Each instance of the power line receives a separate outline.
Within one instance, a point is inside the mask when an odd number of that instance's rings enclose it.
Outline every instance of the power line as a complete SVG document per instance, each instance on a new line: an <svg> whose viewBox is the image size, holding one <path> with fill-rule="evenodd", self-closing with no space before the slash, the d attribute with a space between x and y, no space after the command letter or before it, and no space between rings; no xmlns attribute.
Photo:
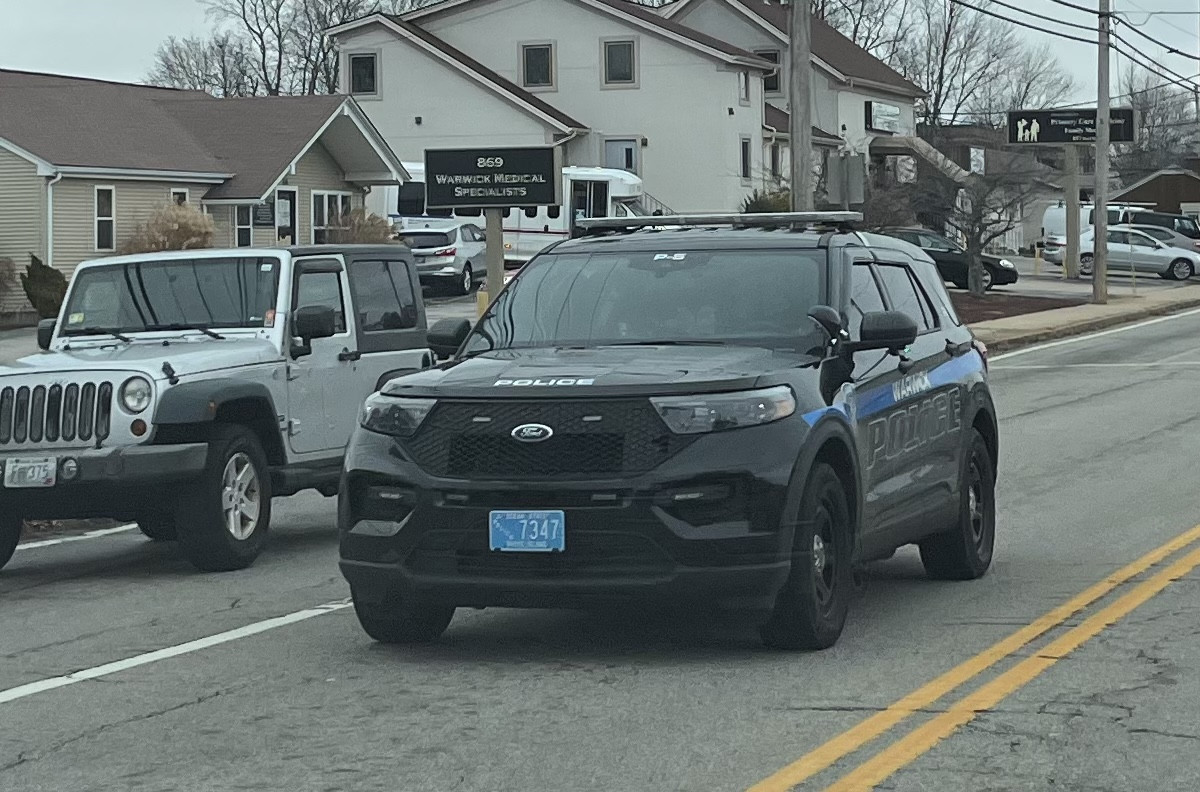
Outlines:
<svg viewBox="0 0 1200 792"><path fill-rule="evenodd" d="M1095 32L1095 28L1091 26L1075 23L1062 21L1050 16L1026 10L1019 7L1000 0L988 0L992 5L999 5L1022 14L1050 22L1059 25L1091 32ZM1053 33L1052 31L1044 31L1042 32ZM1009 20L1015 22L1017 20Z"/></svg>
<svg viewBox="0 0 1200 792"><path fill-rule="evenodd" d="M1171 69L1158 63L1143 51L1132 45L1128 40L1117 34L1113 34L1113 39L1124 44L1127 49L1139 56L1153 63L1155 67L1148 66L1114 44L1113 48L1131 60L1165 79L1175 78L1185 82L1175 82L1194 91L1198 88L1195 84L1187 82L1187 78Z"/></svg>
<svg viewBox="0 0 1200 792"><path fill-rule="evenodd" d="M1091 15L1098 15L1096 8L1090 8L1070 2L1067 0L1051 0L1056 4Z"/></svg>
<svg viewBox="0 0 1200 792"><path fill-rule="evenodd" d="M1172 54L1187 58L1196 61L1200 61L1200 55L1188 53L1166 44L1141 30L1136 25L1128 24L1123 26L1153 43L1165 49L1168 54ZM1113 33L1114 38L1124 40L1119 34Z"/></svg>
<svg viewBox="0 0 1200 792"><path fill-rule="evenodd" d="M994 18L1032 30L1065 39L1087 44L1096 45L1097 40L1091 40L1065 33L1047 30L1032 24L1010 18L1003 15L974 6L960 0L950 0L951 3L987 16Z"/></svg>

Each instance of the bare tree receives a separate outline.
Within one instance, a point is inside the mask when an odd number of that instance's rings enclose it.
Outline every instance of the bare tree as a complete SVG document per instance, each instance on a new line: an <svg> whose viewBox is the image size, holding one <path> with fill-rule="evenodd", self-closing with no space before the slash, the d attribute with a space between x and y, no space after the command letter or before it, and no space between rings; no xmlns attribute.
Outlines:
<svg viewBox="0 0 1200 792"><path fill-rule="evenodd" d="M201 0L207 6L209 15L221 22L231 22L250 42L255 75L266 95L279 95L284 92L288 48L295 24L296 10L294 0Z"/></svg>
<svg viewBox="0 0 1200 792"><path fill-rule="evenodd" d="M1121 103L1131 105L1135 112L1135 140L1133 144L1120 144L1113 164L1124 182L1129 184L1167 166L1182 165L1183 160L1194 151L1200 133L1194 108L1194 94L1177 86L1163 83L1157 75L1131 64L1119 77L1120 92L1126 96Z"/></svg>
<svg viewBox="0 0 1200 792"><path fill-rule="evenodd" d="M903 43L908 37L913 26L910 11L913 0L813 0L813 15L829 24L861 47L887 63L895 65Z"/></svg>
<svg viewBox="0 0 1200 792"><path fill-rule="evenodd" d="M1064 96L1070 95L1076 87L1075 80L1062 66L1048 41L1036 46L1022 45L997 66L1002 71L998 79L987 81L972 101L967 104L969 120L979 125L1000 128L1006 124L1008 110L1049 108L1061 103Z"/></svg>
<svg viewBox="0 0 1200 792"><path fill-rule="evenodd" d="M204 91L218 97L252 96L258 93L259 86L245 41L230 32L218 32L207 38L191 37L180 38L170 37L157 49L154 65L147 78L151 84Z"/></svg>

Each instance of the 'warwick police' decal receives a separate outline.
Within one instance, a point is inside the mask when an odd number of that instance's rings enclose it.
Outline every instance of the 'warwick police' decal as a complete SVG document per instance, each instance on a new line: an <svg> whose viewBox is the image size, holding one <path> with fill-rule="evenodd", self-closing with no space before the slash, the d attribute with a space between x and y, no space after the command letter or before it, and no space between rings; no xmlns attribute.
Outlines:
<svg viewBox="0 0 1200 792"><path fill-rule="evenodd" d="M955 389L926 398L903 409L898 410L870 422L867 428L869 447L867 465L870 469L882 459L892 460L936 440L946 434L959 431L961 424L961 394ZM924 378L924 387L929 388L928 380L922 375L915 375Z"/></svg>
<svg viewBox="0 0 1200 792"><path fill-rule="evenodd" d="M893 384L893 398L897 403L932 389L927 373L922 372L914 375L905 376Z"/></svg>

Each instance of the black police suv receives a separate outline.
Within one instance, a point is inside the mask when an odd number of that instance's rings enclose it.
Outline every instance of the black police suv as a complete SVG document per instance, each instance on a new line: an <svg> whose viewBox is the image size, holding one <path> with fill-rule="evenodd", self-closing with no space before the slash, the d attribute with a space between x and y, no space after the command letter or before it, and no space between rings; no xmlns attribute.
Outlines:
<svg viewBox="0 0 1200 792"><path fill-rule="evenodd" d="M362 626L376 641L429 641L445 631L457 607L582 607L634 601L710 606L753 613L765 644L786 649L830 647L842 632L858 566L917 542L926 571L937 579L974 580L989 568L994 542L997 423L987 380L986 349L957 318L935 266L848 229L854 213L592 219L584 236L556 244L531 259L474 325L446 320L430 331L430 344L450 360L391 381L368 399L347 452L339 501L340 563Z"/></svg>

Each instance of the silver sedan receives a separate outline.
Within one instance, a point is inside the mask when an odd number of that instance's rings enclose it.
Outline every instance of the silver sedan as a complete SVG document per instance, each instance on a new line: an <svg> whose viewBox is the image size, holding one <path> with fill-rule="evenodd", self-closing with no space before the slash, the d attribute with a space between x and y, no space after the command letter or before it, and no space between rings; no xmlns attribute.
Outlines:
<svg viewBox="0 0 1200 792"><path fill-rule="evenodd" d="M1155 238L1142 231L1125 226L1115 226L1107 231L1107 254L1109 271L1117 272L1152 273L1169 280L1186 280L1200 270L1200 254L1193 250L1174 247ZM1091 275L1094 264L1094 229L1090 229L1082 235L1080 243L1080 272L1084 275Z"/></svg>

